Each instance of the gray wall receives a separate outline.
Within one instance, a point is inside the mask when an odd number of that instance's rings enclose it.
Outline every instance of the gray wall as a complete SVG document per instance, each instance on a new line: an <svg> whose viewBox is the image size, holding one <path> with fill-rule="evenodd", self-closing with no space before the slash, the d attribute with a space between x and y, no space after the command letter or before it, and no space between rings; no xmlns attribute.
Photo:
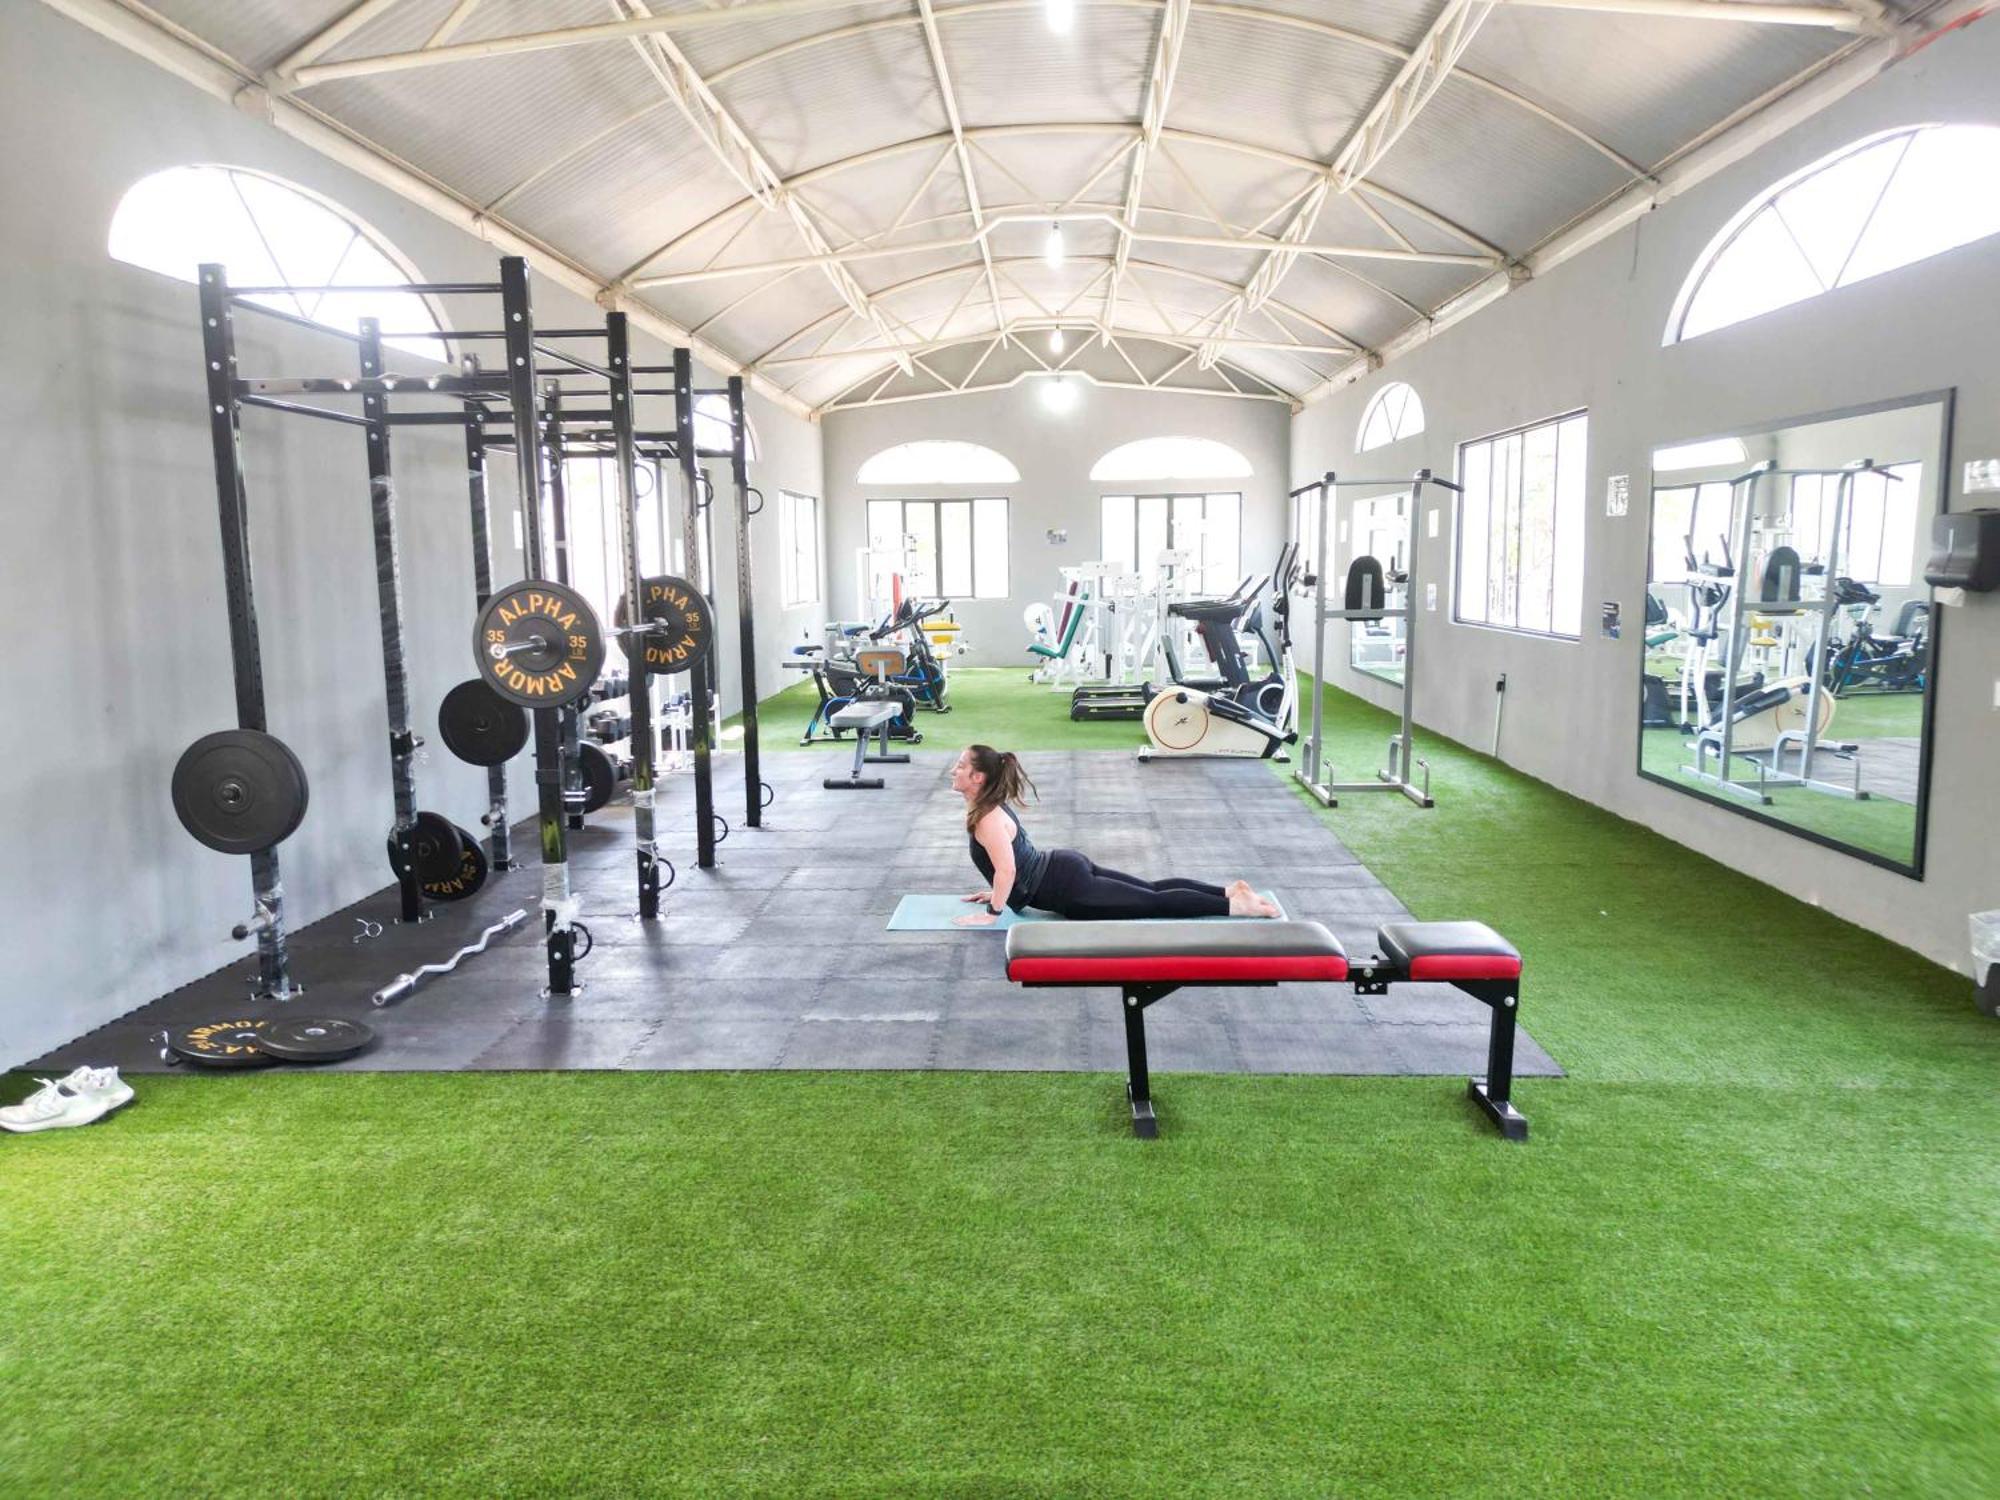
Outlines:
<svg viewBox="0 0 2000 1500"><path fill-rule="evenodd" d="M1959 508L1961 463L2000 452L2000 236L1671 348L1660 347L1669 311L1684 278L1720 224L1766 185L1873 131L1932 120L2000 123L1992 79L2000 63L2000 27L1984 24L1945 37L1813 120L1357 385L1307 409L1294 421L1293 470L1299 481L1327 469L1455 472L1457 442L1581 406L1590 408L1583 641L1560 643L1449 622L1450 507L1437 539L1422 542L1421 566L1440 586L1438 613L1421 615L1416 710L1422 724L1482 749L1490 742L1495 677L1510 677L1502 757L1518 767L1967 972L1966 912L2000 905L2000 804L1991 793L2000 740L2000 598L1989 596L1943 612L1927 875L1918 883L1640 779L1634 771L1639 630L1609 641L1597 632L1598 602L1615 599L1634 624L1643 605L1648 453L1655 446L1950 386L1959 390L1949 504ZM1365 401L1390 378L1413 383L1427 408L1426 433L1357 459L1352 448ZM1606 479L1632 475L1634 506L1623 519L1605 516ZM1394 690L1335 666L1332 679L1386 705ZM1691 938L1689 983L1698 983L1702 956Z"/></svg>
<svg viewBox="0 0 2000 1500"><path fill-rule="evenodd" d="M954 612L966 626L970 665L1030 665L1022 610L1033 602L1050 602L1060 587L1059 567L1100 558L1100 493L1130 491L1135 485L1095 483L1087 477L1098 459L1118 445L1148 437L1190 434L1226 443L1250 459L1254 475L1246 480L1165 483L1160 488L1243 490L1243 567L1268 569L1284 536L1289 415L1286 406L1270 401L1129 391L1083 383L1076 409L1058 416L1042 408L1038 381L1026 380L1007 390L832 413L825 418L825 472L831 498L827 553L834 615L849 616L857 609L854 553L866 543L866 499L990 495L1007 488L1010 502L1010 596L1005 600L954 600ZM884 448L921 439L977 442L1005 454L1022 476L1014 486L924 487L859 485L856 474L864 461ZM1067 543L1052 546L1045 538L1048 530L1067 530Z"/></svg>
<svg viewBox="0 0 2000 1500"><path fill-rule="evenodd" d="M0 812L14 856L0 889L10 984L0 994L0 1067L18 1063L248 952L225 934L250 908L247 861L202 849L177 824L167 795L172 765L188 741L236 723L194 287L107 258L107 228L124 189L152 171L193 161L244 165L302 184L349 208L437 280L494 280L492 249L38 5L0 8L0 128L11 143L0 210L0 313L9 355L1 372L12 440L3 485L9 538L0 571L25 641L6 657ZM383 840L393 817L365 464L355 429L250 411L243 432L271 729L300 753L313 783L309 815L282 855L290 913L303 924L384 885ZM395 434L403 588L414 723L434 744L417 773L420 801L472 827L484 808L484 772L458 763L435 742L436 703L468 673L473 596L462 440L449 428ZM245 372L344 374L356 365L352 342L244 314L237 323ZM818 489L818 430L752 398L765 455L754 480ZM495 575L518 577L504 463L494 464ZM535 311L544 324L597 322L597 308L538 282ZM776 557L775 505L755 543ZM530 780L516 767L514 809L527 812ZM634 354L665 363L671 351L642 339ZM733 699L734 631L728 631L724 672ZM458 303L446 315L472 323L480 308ZM733 578L733 552L719 535L720 566Z"/></svg>

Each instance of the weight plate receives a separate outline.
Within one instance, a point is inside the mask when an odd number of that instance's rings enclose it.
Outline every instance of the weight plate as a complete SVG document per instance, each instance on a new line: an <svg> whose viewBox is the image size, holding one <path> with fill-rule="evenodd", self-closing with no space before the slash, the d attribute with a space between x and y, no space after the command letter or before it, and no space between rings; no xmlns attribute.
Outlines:
<svg viewBox="0 0 2000 1500"><path fill-rule="evenodd" d="M199 842L220 852L238 854L256 853L275 846L298 828L306 812L309 793L304 769L290 749L273 736L254 730L236 729L209 734L192 743L178 760L171 781L172 803L182 824Z"/></svg>
<svg viewBox="0 0 2000 1500"><path fill-rule="evenodd" d="M457 757L474 765L493 766L507 763L526 746L531 734L531 722L519 705L501 696L487 681L477 678L462 682L445 695L439 710L439 730L446 747Z"/></svg>
<svg viewBox="0 0 2000 1500"><path fill-rule="evenodd" d="M315 1063L333 1062L357 1055L374 1040L375 1031L364 1023L335 1017L287 1017L266 1022L256 1037L256 1047L270 1058L286 1062Z"/></svg>
<svg viewBox="0 0 2000 1500"><path fill-rule="evenodd" d="M586 741L579 743L579 755L585 794L583 807L586 813L595 812L609 803L615 793L617 779L615 766L608 752L597 743Z"/></svg>
<svg viewBox="0 0 2000 1500"><path fill-rule="evenodd" d="M268 1065L273 1059L261 1050L259 1044L265 1031L272 1023L264 1019L215 1020L170 1033L167 1044L170 1051L182 1060L212 1067L242 1068Z"/></svg>
<svg viewBox="0 0 2000 1500"><path fill-rule="evenodd" d="M508 701L530 708L554 707L575 701L587 692L601 670L606 648L601 626L583 595L561 584L540 580L525 580L493 595L481 612L475 628L474 650L479 677Z"/></svg>
<svg viewBox="0 0 2000 1500"><path fill-rule="evenodd" d="M415 873L419 883L426 886L451 881L459 876L464 843L460 830L446 818L434 812L423 811L418 813L409 835ZM391 868L399 880L403 878L404 868L396 832L393 828L387 840L388 855Z"/></svg>
<svg viewBox="0 0 2000 1500"><path fill-rule="evenodd" d="M467 899L483 887L489 872L489 862L485 851L474 835L462 828L457 828L461 844L460 862L454 875L449 880L429 882L422 884L423 893L433 900L451 902Z"/></svg>
<svg viewBox="0 0 2000 1500"><path fill-rule="evenodd" d="M705 596L686 579L670 575L658 575L643 579L643 616L663 628L619 637L626 654L635 666L641 666L654 675L684 672L711 650L715 632L713 615ZM614 613L620 628L630 623L629 596L621 596Z"/></svg>

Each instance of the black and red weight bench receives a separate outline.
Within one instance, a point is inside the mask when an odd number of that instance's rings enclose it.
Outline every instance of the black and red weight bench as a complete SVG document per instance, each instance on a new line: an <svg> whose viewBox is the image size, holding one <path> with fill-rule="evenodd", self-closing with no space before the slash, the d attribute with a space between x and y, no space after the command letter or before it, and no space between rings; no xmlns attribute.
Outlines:
<svg viewBox="0 0 2000 1500"><path fill-rule="evenodd" d="M1359 994L1385 994L1396 982L1446 982L1486 1004L1491 1012L1486 1075L1469 1081L1468 1093L1506 1139L1526 1140L1528 1123L1510 1101L1521 968L1519 953L1493 930L1478 922L1395 922L1378 928L1379 955L1360 965L1351 964L1340 942L1321 923L1306 921L1107 921L1026 924L1010 928L1007 940L1007 976L1027 987L1116 986L1121 990L1128 1055L1128 1089L1134 1130L1141 1138L1157 1137L1145 1045L1144 1010L1190 983L1267 987L1282 982L1350 983Z"/></svg>

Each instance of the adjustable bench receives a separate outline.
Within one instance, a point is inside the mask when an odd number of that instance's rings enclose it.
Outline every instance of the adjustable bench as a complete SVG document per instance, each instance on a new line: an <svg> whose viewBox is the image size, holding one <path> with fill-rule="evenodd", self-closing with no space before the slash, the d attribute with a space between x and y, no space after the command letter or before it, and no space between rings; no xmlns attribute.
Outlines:
<svg viewBox="0 0 2000 1500"><path fill-rule="evenodd" d="M1521 966L1519 953L1491 929L1478 922L1393 922L1378 928L1379 955L1353 966L1340 943L1321 923L1306 921L1177 922L1108 921L1025 924L1008 930L1007 978L1028 987L1116 986L1121 990L1128 1057L1128 1095L1135 1135L1157 1137L1146 1056L1144 1010L1189 983L1268 987L1281 982L1351 983L1358 994L1383 994L1399 982L1445 982L1485 1003L1491 1012L1486 1075L1469 1080L1468 1093L1507 1140L1526 1140L1527 1122L1510 1101Z"/></svg>
<svg viewBox="0 0 2000 1500"><path fill-rule="evenodd" d="M895 699L859 699L836 710L826 721L834 729L852 729L856 731L854 763L848 777L826 777L821 784L827 789L881 789L885 784L881 777L862 777L863 764L908 763L908 753L890 753L890 730L903 711L903 701ZM880 731L880 753L868 754L869 735Z"/></svg>

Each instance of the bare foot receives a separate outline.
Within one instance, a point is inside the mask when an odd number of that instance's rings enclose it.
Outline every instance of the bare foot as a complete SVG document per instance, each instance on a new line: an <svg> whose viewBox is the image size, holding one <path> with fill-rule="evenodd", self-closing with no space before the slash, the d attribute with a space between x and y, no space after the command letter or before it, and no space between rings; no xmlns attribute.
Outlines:
<svg viewBox="0 0 2000 1500"><path fill-rule="evenodd" d="M1230 916L1237 917L1276 918L1279 914L1275 905L1248 888L1240 892L1231 889L1229 896Z"/></svg>
<svg viewBox="0 0 2000 1500"><path fill-rule="evenodd" d="M1254 894L1254 889L1247 880L1238 879L1229 883L1225 888L1225 894L1232 898L1245 894Z"/></svg>

